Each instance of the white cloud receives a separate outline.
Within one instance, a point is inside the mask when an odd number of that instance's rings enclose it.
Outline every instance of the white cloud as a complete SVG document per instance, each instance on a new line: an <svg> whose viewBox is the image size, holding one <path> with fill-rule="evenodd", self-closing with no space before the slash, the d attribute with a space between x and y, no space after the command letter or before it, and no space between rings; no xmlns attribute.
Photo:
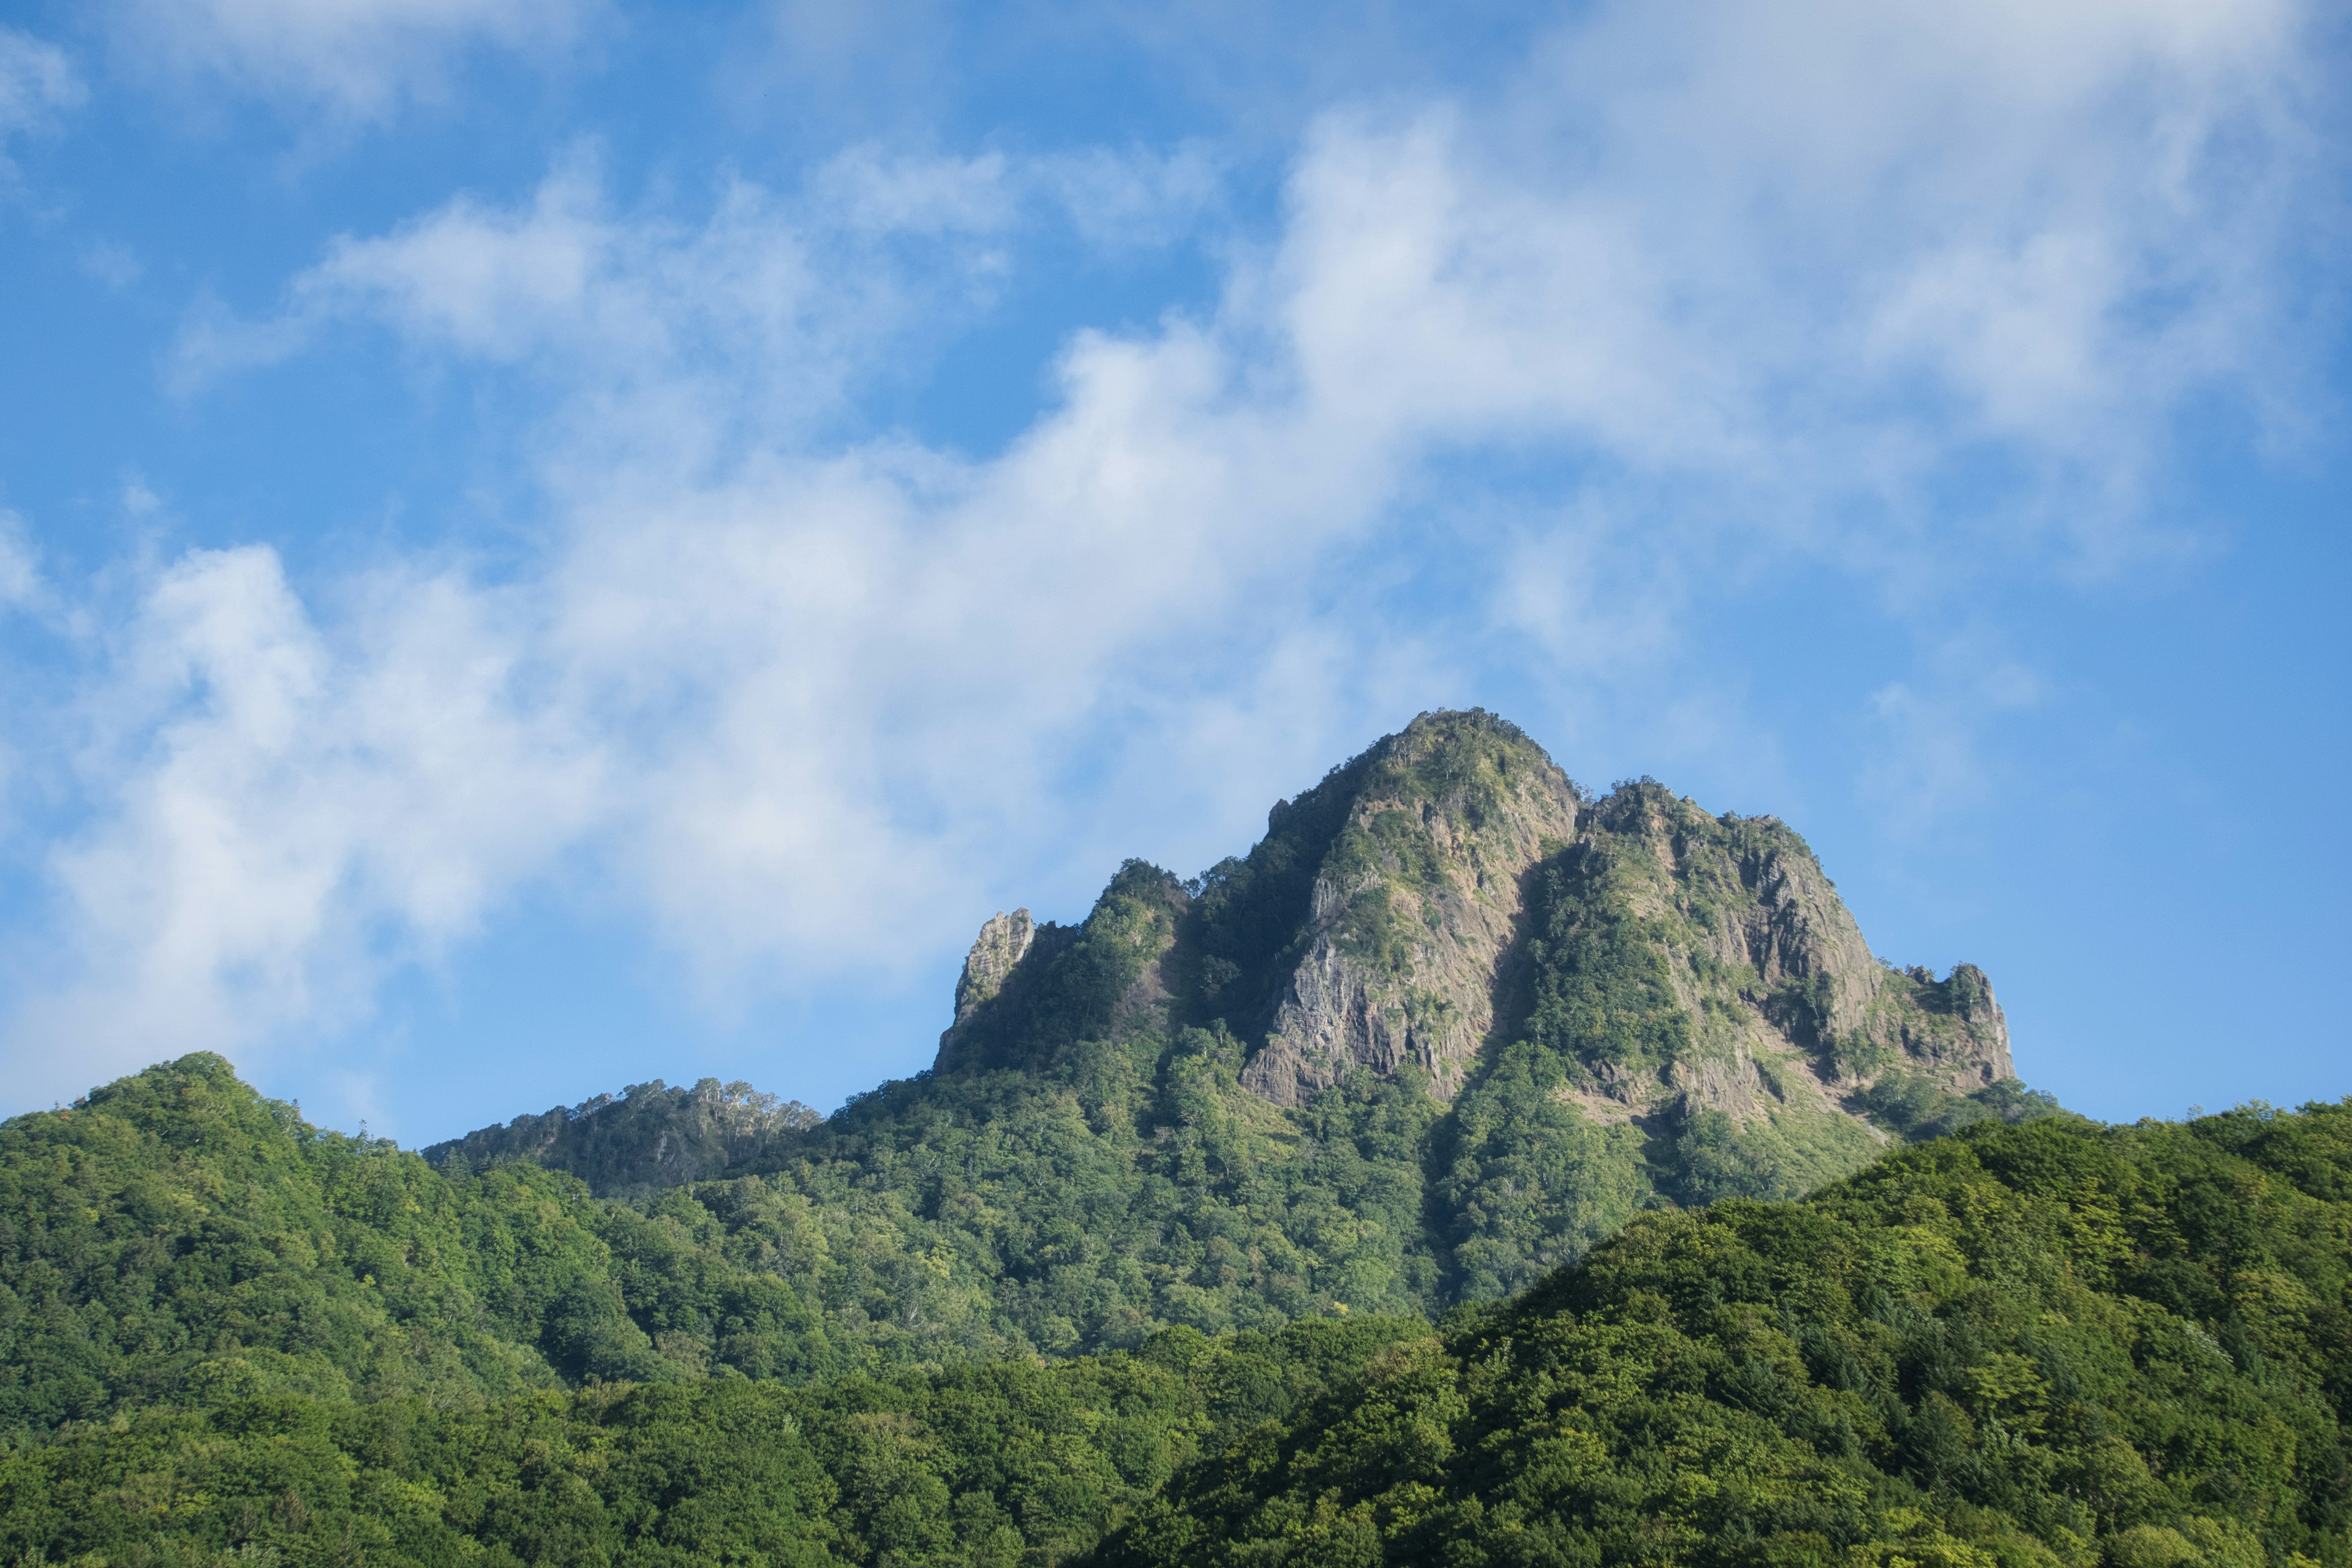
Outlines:
<svg viewBox="0 0 2352 1568"><path fill-rule="evenodd" d="M1081 237L1096 250L1116 254L1172 243L1223 205L1223 168L1214 149L1194 142L1162 155L1136 148L1116 153L1099 148L1046 161L1041 169L1042 184L1053 192Z"/></svg>
<svg viewBox="0 0 2352 1568"><path fill-rule="evenodd" d="M0 152L14 135L49 128L61 113L82 103L87 92L67 55L58 47L15 28L0 26ZM0 157L0 173L7 168L5 157Z"/></svg>
<svg viewBox="0 0 2352 1568"><path fill-rule="evenodd" d="M299 109L320 110L339 121L367 122L384 120L408 100L439 96L465 50L486 46L545 57L571 46L603 8L597 0L134 0L117 17L118 33L126 47L149 68L181 77L207 76Z"/></svg>
<svg viewBox="0 0 2352 1568"><path fill-rule="evenodd" d="M80 770L104 827L57 850L52 866L67 909L65 982L47 988L16 1021L18 1038L45 1047L16 1053L10 1073L27 1095L79 1092L89 1074L169 1051L235 1046L295 1025L333 1025L364 1014L369 988L386 968L468 933L514 883L593 819L601 787L594 752L528 699L499 595L436 577L356 584L353 615L330 634L289 587L272 551L249 548L192 552L156 576L107 655L105 686L77 713ZM61 1059L53 1041L77 1043Z"/></svg>
<svg viewBox="0 0 2352 1568"><path fill-rule="evenodd" d="M165 572L83 700L110 740L89 754L90 822L56 863L87 977L25 1015L121 1047L108 1066L359 1010L385 964L464 936L512 889L567 858L589 862L724 988L749 971L777 984L926 955L957 940L1006 883L1104 858L1094 786L1234 832L1311 765L1500 661L1566 688L1673 662L1700 581L1805 552L1934 617L1967 587L1980 519L1938 501L1954 468L1995 458L2024 476L2003 559L2126 548L2135 519L2115 478L2153 472L2181 401L2212 388L2260 391L2285 358L2276 252L2297 149L2270 121L2295 58L2284 5L2004 5L1917 14L1821 0L1772 13L1717 5L1613 7L1568 31L1507 102L1329 116L1298 154L1278 235L1236 259L1217 308L1130 338L1082 332L1063 352L1056 403L1000 456L978 461L852 430L860 391L987 300L1043 191L1076 216L1213 209L1196 164L842 158L793 195L732 184L698 223L618 214L588 164L567 165L518 206L460 199L382 237L338 241L265 322L195 321L182 349L190 380L299 351L340 322L377 321L420 353L529 381L555 409L528 457L551 512L546 555L494 589L456 569L389 573L301 599L263 550L195 555ZM1930 693L1890 685L1877 707L1897 741L1883 794L1942 810L1979 785ZM1441 570L1496 583L1443 623L1396 628L1381 614L1384 574ZM1459 453L1500 450L1562 466L1538 504L1465 492ZM1704 694L1660 710L1672 745L1747 731ZM1951 677L1969 713L1997 711L2022 688Z"/></svg>
<svg viewBox="0 0 2352 1568"><path fill-rule="evenodd" d="M84 247L79 258L82 269L89 275L114 289L121 290L135 285L144 274L144 268L134 252L123 245L108 241L95 241Z"/></svg>
<svg viewBox="0 0 2352 1568"><path fill-rule="evenodd" d="M29 538L25 520L14 511L0 507L0 611L19 609L36 604L44 596L37 552Z"/></svg>
<svg viewBox="0 0 2352 1568"><path fill-rule="evenodd" d="M931 331L992 296L1003 267L993 249L1020 210L1003 159L893 159L860 148L815 171L806 191L789 197L740 179L725 183L708 218L694 226L658 216L633 219L612 209L593 154L568 156L525 204L509 209L462 196L382 237L338 238L320 262L290 281L276 315L249 322L206 303L184 324L169 371L177 389L191 394L219 376L279 362L308 348L337 323L368 320L391 329L420 352L516 368L568 395L611 430L615 400L628 401L631 419L666 403L670 429L690 416L713 433L747 427L775 432L839 410L847 393L888 372L882 349L919 323Z"/></svg>

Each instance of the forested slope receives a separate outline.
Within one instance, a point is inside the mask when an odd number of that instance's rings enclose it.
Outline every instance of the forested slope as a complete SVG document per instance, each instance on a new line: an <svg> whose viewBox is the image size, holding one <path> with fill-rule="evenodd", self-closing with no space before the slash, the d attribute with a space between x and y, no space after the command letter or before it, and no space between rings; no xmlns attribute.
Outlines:
<svg viewBox="0 0 2352 1568"><path fill-rule="evenodd" d="M799 1385L731 1379L665 1385L612 1384L469 1405L402 1396L363 1405L284 1395L165 1409L68 1429L47 1443L0 1458L0 1553L6 1561L128 1568L153 1565L536 1564L562 1568L604 1564L1044 1564L1081 1555L1203 1447L1217 1448L1350 1374L1385 1346L1428 1331L1418 1323L1371 1321L1297 1324L1278 1336L1209 1341L1179 1330L1136 1352L1047 1364L1021 1361Z"/></svg>
<svg viewBox="0 0 2352 1568"><path fill-rule="evenodd" d="M99 1089L74 1107L0 1123L0 1443L157 1404L207 1404L267 1393L373 1399L402 1394L474 1401L593 1378L661 1382L727 1365L753 1375L804 1375L849 1364L785 1281L730 1258L710 1222L596 1200L573 1178L520 1163L445 1174L384 1142L323 1132L242 1083L220 1058L198 1054Z"/></svg>
<svg viewBox="0 0 2352 1568"><path fill-rule="evenodd" d="M1399 1347L1296 1419L1268 1425L1180 1479L1101 1554L1103 1568L1271 1563L2074 1564L2131 1568L2346 1563L2352 1515L2352 1101L2287 1116L2246 1110L2195 1123L2106 1130L2071 1121L1969 1134L1902 1152L1802 1205L1734 1202L1638 1219L1585 1263L1449 1335Z"/></svg>
<svg viewBox="0 0 2352 1568"><path fill-rule="evenodd" d="M0 1458L0 1558L83 1564L1828 1564L1899 1568L2345 1568L2352 1500L2344 1431L2352 1401L2352 1100L2341 1105L2109 1130L2067 1118L1994 1127L1902 1152L1808 1200L1651 1214L1511 1303L1465 1310L1445 1328L1335 1314L1266 1335L1209 1341L1178 1329L1111 1356L851 1374L793 1386L732 1378L478 1398L402 1394L367 1402L202 1388L184 1405L74 1425Z"/></svg>

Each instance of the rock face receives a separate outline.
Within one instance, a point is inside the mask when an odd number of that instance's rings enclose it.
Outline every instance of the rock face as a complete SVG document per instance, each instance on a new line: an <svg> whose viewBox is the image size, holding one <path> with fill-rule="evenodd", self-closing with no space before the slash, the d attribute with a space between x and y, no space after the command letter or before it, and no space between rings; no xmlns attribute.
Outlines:
<svg viewBox="0 0 2352 1568"><path fill-rule="evenodd" d="M1018 1059L1022 1038L1188 1022L1228 1026L1249 1047L1240 1084L1275 1105L1296 1109L1358 1071L1386 1079L1411 1071L1441 1103L1454 1100L1501 1043L1535 1039L1560 1059L1560 1100L1594 1122L1684 1126L1706 1114L1853 1153L1883 1137L1863 1115L1864 1097L1897 1079L1919 1093L1963 1095L2013 1078L2006 1025L1983 973L1963 963L1944 979L1878 962L1807 845L1778 819L1710 815L1650 780L1624 784L1595 800L1514 725L1475 710L1424 714L1271 813L1265 840L1188 885L1132 862L1084 927L1037 926L1025 910L990 918L968 954L939 1065Z"/></svg>
<svg viewBox="0 0 2352 1568"><path fill-rule="evenodd" d="M443 1167L458 1164L479 1169L509 1159L525 1159L577 1175L600 1194L629 1194L655 1190L758 1168L777 1143L819 1124L824 1118L804 1104L758 1091L749 1084L706 1078L688 1089L654 1080L585 1101L476 1131L419 1151L429 1163Z"/></svg>
<svg viewBox="0 0 2352 1568"><path fill-rule="evenodd" d="M967 956L955 991L956 1018L960 1022L1001 992L1006 980L1033 944L1036 930L1028 910L1022 908L1006 916L1002 910L984 922Z"/></svg>
<svg viewBox="0 0 2352 1568"><path fill-rule="evenodd" d="M1941 983L1925 970L1895 971L1877 961L1808 846L1778 819L1712 816L1650 781L1622 785L1581 816L1575 845L1546 865L1543 916L1528 937L1528 1034L1552 1037L1571 1060L1572 1096L1598 1119L1720 1113L1735 1126L1819 1124L1823 1117L1856 1116L1856 1100L1892 1075L1917 1080L1937 1092L1961 1095L2013 1078L2007 1026L1981 970L1960 964ZM1631 1017L1644 986L1657 996L1655 1026L1633 1051L1602 1032L1547 1029L1546 987Z"/></svg>
<svg viewBox="0 0 2352 1568"><path fill-rule="evenodd" d="M1297 1106L1356 1066L1387 1077L1410 1062L1444 1100L1457 1092L1494 1026L1496 980L1521 912L1524 882L1532 867L1575 837L1580 801L1575 786L1532 742L1481 714L1427 715L1359 759L1342 824L1315 876L1302 952L1292 967L1265 1040L1243 1074L1245 1085L1279 1105Z"/></svg>

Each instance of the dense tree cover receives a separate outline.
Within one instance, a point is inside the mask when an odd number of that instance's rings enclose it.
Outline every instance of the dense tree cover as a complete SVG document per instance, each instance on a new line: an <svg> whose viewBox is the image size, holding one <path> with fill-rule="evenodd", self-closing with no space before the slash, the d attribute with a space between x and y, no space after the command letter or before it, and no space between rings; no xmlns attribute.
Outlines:
<svg viewBox="0 0 2352 1568"><path fill-rule="evenodd" d="M2287 1115L2252 1109L2189 1124L2105 1129L2069 1119L1971 1126L1956 1138L1904 1151L1802 1204L1728 1201L1637 1218L1579 1266L1436 1338L1400 1345L1294 1418L1264 1426L1178 1479L1106 1546L1102 1568L1207 1568L1213 1564L1903 1564L1927 1568L2273 1568L2346 1563L2352 1540L2352 1101Z"/></svg>
<svg viewBox="0 0 2352 1568"><path fill-rule="evenodd" d="M851 1334L917 1354L1063 1352L1135 1344L1161 1327L1181 1325L1213 1333L1333 1310L1418 1312L1439 1298L1442 1282L1423 1233L1421 1148L1437 1108L1416 1085L1360 1080L1300 1114L1286 1114L1239 1089L1242 1047L1229 1032L1191 1027L1172 1037L1078 1043L1049 1063L895 1085L838 1117L771 1178L692 1187L686 1195L740 1237L781 1237L767 1262Z"/></svg>
<svg viewBox="0 0 2352 1568"><path fill-rule="evenodd" d="M881 1377L857 1374L795 1387L733 1379L665 1385L609 1384L451 1407L408 1396L362 1404L287 1395L230 1399L73 1426L48 1442L0 1458L0 1560L117 1567L172 1564L1025 1564L1069 1560L1150 1497L1202 1447L1221 1448L1350 1375L1382 1348L1428 1332L1415 1321L1328 1321L1213 1342L1182 1330L1156 1338L1136 1353L1051 1363L1014 1361Z"/></svg>
<svg viewBox="0 0 2352 1568"><path fill-rule="evenodd" d="M1179 1328L1112 1355L848 1373L793 1384L717 1375L483 1396L453 1384L359 1400L213 1383L184 1386L176 1402L68 1423L0 1457L0 1560L110 1568L246 1564L1048 1564L1169 1568L1223 1563L1829 1564L1855 1568L2346 1568L2352 1544L2352 1101L2284 1115L2255 1108L2182 1126L1986 1122L1895 1156L1806 1200L1651 1213L1510 1303L1459 1310L1445 1325L1338 1314L1215 1341Z"/></svg>
<svg viewBox="0 0 2352 1568"><path fill-rule="evenodd" d="M274 1391L325 1397L488 1397L593 1377L657 1382L727 1366L755 1374L807 1373L841 1364L815 1315L772 1273L737 1266L699 1205L656 1203L648 1212L596 1200L573 1178L520 1163L445 1174L383 1141L323 1132L242 1084L221 1058L198 1054L100 1089L72 1108L16 1118L0 1128L0 1442L158 1403L198 1403Z"/></svg>

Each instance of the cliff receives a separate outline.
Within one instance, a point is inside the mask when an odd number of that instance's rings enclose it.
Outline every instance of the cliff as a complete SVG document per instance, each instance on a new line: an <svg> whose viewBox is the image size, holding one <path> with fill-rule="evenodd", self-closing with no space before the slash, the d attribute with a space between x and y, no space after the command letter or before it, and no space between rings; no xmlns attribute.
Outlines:
<svg viewBox="0 0 2352 1568"><path fill-rule="evenodd" d="M1818 1113L1864 1123L1873 1089L1895 1077L1961 1096L2014 1078L2006 1023L1983 972L1960 963L1944 979L1880 963L1805 842L1778 819L1713 816L1647 779L1592 799L1514 725L1482 712L1425 714L1270 814L1267 837L1245 858L1223 862L1181 892L1161 890L1172 918L1121 933L1134 971L1179 1017L1231 1027L1250 1045L1242 1083L1271 1103L1295 1109L1357 1070L1389 1079L1410 1068L1441 1103L1454 1100L1497 1043L1534 1031L1570 1058L1570 1098L1599 1121L1719 1112L1739 1126ZM992 1036L1054 1033L1031 999L1075 934L1033 926L1026 910L988 921L969 956L938 1065L952 1069L984 1011Z"/></svg>

